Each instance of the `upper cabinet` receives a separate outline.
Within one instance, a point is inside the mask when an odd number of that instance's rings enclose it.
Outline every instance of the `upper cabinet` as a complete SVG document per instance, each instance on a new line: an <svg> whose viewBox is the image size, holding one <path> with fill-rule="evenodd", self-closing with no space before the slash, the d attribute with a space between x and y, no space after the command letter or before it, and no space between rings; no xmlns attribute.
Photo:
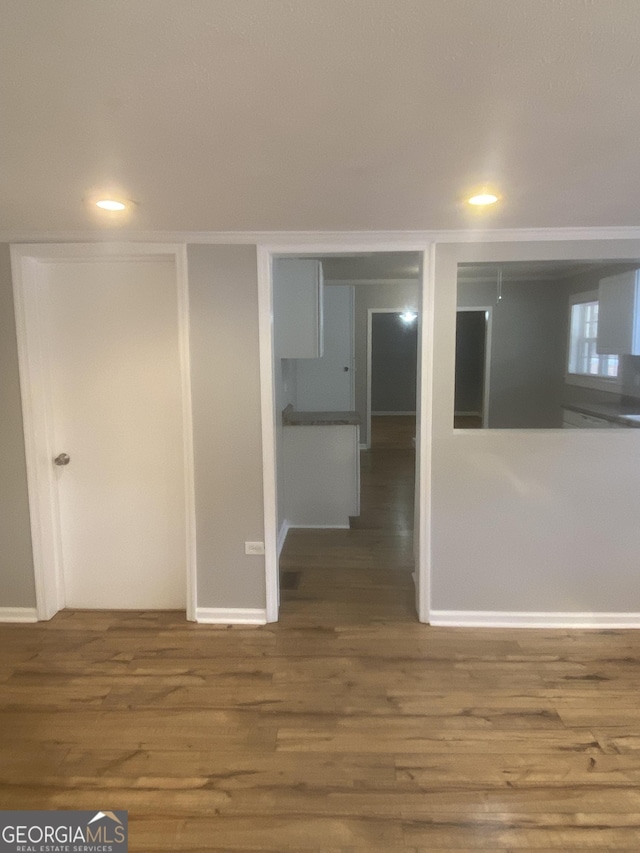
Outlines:
<svg viewBox="0 0 640 853"><path fill-rule="evenodd" d="M321 261L310 259L284 258L274 260L273 278L274 339L276 356L282 358L318 358L322 356L323 324L323 281Z"/></svg>
<svg viewBox="0 0 640 853"><path fill-rule="evenodd" d="M627 354L640 355L640 270L633 270L602 279L599 284L599 298L597 345L598 353L617 355Z"/></svg>

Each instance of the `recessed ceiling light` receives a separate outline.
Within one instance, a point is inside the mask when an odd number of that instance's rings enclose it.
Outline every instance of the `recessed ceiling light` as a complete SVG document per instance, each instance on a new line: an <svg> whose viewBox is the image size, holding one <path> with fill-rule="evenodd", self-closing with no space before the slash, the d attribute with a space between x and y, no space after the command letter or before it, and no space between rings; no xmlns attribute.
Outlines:
<svg viewBox="0 0 640 853"><path fill-rule="evenodd" d="M122 211L126 209L126 204L120 201L111 199L104 199L96 202L96 206L104 210L111 211Z"/></svg>
<svg viewBox="0 0 640 853"><path fill-rule="evenodd" d="M408 309L403 312L399 314L401 321L406 325L412 325L418 317L417 313L413 309Z"/></svg>
<svg viewBox="0 0 640 853"><path fill-rule="evenodd" d="M498 196L492 193L480 193L475 195L474 195L468 199L468 203L472 205L479 206L484 206L493 204L498 201Z"/></svg>

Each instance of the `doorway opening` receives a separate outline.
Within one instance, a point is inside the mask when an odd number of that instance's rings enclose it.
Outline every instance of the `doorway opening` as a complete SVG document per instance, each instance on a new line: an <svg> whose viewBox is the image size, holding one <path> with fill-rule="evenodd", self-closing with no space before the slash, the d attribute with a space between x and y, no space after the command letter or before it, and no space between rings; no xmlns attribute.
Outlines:
<svg viewBox="0 0 640 853"><path fill-rule="evenodd" d="M488 428L491 351L491 335L492 307L476 307L474 308L458 308L456 318L455 398L454 407L454 428Z"/></svg>
<svg viewBox="0 0 640 853"><path fill-rule="evenodd" d="M415 521L416 439L421 397L417 389L423 252L279 254L273 258L273 403L275 418L275 465L277 485L277 537L282 618L329 624L338 621L415 619L417 591L413 536Z"/></svg>
<svg viewBox="0 0 640 853"><path fill-rule="evenodd" d="M367 347L367 437L371 436L371 419L383 417L405 418L407 423L412 419L415 439L415 423L417 408L418 326L418 314L415 309L400 306L394 309L382 308L368 308Z"/></svg>

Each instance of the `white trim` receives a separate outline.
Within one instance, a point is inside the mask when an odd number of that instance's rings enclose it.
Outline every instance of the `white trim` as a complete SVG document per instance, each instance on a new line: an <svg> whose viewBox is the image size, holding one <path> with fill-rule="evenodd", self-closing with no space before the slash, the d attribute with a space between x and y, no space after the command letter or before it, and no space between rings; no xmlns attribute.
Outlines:
<svg viewBox="0 0 640 853"><path fill-rule="evenodd" d="M486 311L488 315L486 321L485 352L485 370L483 396L483 410L482 414L483 422L483 428L487 429L489 425L490 402L491 388L491 378L493 322L493 314L494 306L487 306Z"/></svg>
<svg viewBox="0 0 640 853"><path fill-rule="evenodd" d="M196 621L200 624L249 625L263 625L268 623L267 614L266 609L260 608L196 608Z"/></svg>
<svg viewBox="0 0 640 853"><path fill-rule="evenodd" d="M355 253L362 251L424 251L425 246L434 243L471 243L612 240L640 240L640 226L571 227L554 228L466 229L379 231L141 231L121 230L116 237L120 243L132 242L213 244L254 245L284 245L288 254L307 246L309 253L324 251ZM100 243L113 241L113 232L80 230L74 231L36 231L8 229L0 231L0 242L15 243Z"/></svg>
<svg viewBox="0 0 640 853"><path fill-rule="evenodd" d="M434 323L435 303L435 248L432 243L423 250L419 329L419 338L417 420L416 467L416 518L415 525L417 533L415 549L416 583L416 606L419 622L430 623L432 548L431 532L432 498L431 483L433 431L432 419L433 403Z"/></svg>
<svg viewBox="0 0 640 853"><path fill-rule="evenodd" d="M619 629L640 628L640 613L596 612L523 612L497 611L462 611L432 610L430 624L434 626L467 627L528 628L566 628Z"/></svg>
<svg viewBox="0 0 640 853"><path fill-rule="evenodd" d="M368 450L370 449L370 445L365 443L359 443L359 450L362 451Z"/></svg>
<svg viewBox="0 0 640 853"><path fill-rule="evenodd" d="M349 524L293 524L289 523L288 526L289 529L351 529Z"/></svg>
<svg viewBox="0 0 640 853"><path fill-rule="evenodd" d="M284 545L285 545L288 532L291 526L287 520L285 519L282 523L279 530L277 540L277 551L278 559L280 558Z"/></svg>
<svg viewBox="0 0 640 853"><path fill-rule="evenodd" d="M264 533L265 553L266 622L278 621L279 600L279 551L276 533L278 525L277 469L276 440L276 418L274 392L274 368L275 362L273 329L272 256L265 247L257 246L257 277L258 293L260 381L263 471Z"/></svg>
<svg viewBox="0 0 640 853"><path fill-rule="evenodd" d="M0 623L34 623L38 621L38 614L36 608L28 607L0 607Z"/></svg>
<svg viewBox="0 0 640 853"><path fill-rule="evenodd" d="M175 265L178 305L178 325L183 437L183 451L185 484L186 566L187 564L186 585L186 620L195 622L195 613L197 606L197 565L195 487L195 471L193 437L193 414L191 386L190 333L189 288L186 244L175 246Z"/></svg>
<svg viewBox="0 0 640 853"><path fill-rule="evenodd" d="M182 407L186 537L185 541L187 620L195 616L197 583L194 476L189 338L188 278L185 245L169 244L107 243L11 245L11 255L26 459L35 584L38 620L48 620L65 605L57 493L53 468L48 461L52 458L50 382L46 343L42 337L43 328L39 318L41 308L30 285L37 281L38 272L48 263L99 260L148 260L169 256L175 265Z"/></svg>

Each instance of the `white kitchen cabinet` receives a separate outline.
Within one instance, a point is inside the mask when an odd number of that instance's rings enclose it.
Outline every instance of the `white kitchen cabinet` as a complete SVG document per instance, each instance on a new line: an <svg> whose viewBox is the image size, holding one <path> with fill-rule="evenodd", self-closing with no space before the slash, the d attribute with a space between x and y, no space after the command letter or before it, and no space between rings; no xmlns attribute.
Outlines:
<svg viewBox="0 0 640 853"><path fill-rule="evenodd" d="M354 388L354 286L325 286L323 316L324 338L324 352L322 357L314 359L302 359L296 363L296 390L295 407L297 411L352 411L355 405Z"/></svg>
<svg viewBox="0 0 640 853"><path fill-rule="evenodd" d="M313 259L283 258L274 260L273 277L274 344L276 357L293 359L302 358L320 358L323 353L323 282L321 262Z"/></svg>
<svg viewBox="0 0 640 853"><path fill-rule="evenodd" d="M634 270L601 279L599 284L598 299L599 300L597 349L598 353L618 355L626 354L640 355L640 270Z"/></svg>
<svg viewBox="0 0 640 853"><path fill-rule="evenodd" d="M315 426L285 426L283 440L284 480L284 498L286 517L290 527L310 527L349 528L349 516L358 516L360 511L359 427L354 425L319 425Z"/></svg>

